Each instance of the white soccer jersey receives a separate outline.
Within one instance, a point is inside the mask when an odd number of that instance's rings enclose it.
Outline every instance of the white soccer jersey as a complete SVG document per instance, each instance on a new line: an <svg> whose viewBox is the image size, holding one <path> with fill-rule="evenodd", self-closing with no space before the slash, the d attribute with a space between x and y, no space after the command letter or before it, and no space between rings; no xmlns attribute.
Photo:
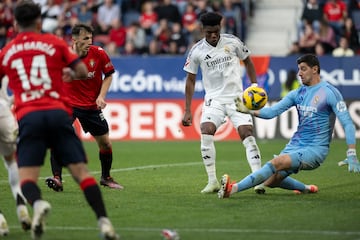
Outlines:
<svg viewBox="0 0 360 240"><path fill-rule="evenodd" d="M192 47L189 53L183 69L187 72L194 74L197 74L200 65L202 76L205 92L205 100L214 99L226 103L232 103L237 96L243 91L243 86L241 77L242 73L240 61L245 59L250 55L250 51L240 39L233 35L229 34L221 34L220 39L216 47L211 46L210 44L206 42L205 38L201 40Z"/></svg>

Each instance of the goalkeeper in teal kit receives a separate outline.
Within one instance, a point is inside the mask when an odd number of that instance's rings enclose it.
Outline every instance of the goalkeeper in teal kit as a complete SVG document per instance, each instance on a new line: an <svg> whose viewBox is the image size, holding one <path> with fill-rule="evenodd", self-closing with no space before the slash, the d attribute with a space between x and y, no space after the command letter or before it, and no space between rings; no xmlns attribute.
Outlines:
<svg viewBox="0 0 360 240"><path fill-rule="evenodd" d="M278 187L290 190L294 190L297 193L317 193L318 187L314 185L307 185L289 176L296 173L301 170L313 170L319 167L324 161L328 154L336 117L338 118L345 131L346 141L348 147L346 159L341 164L347 164L349 172L360 173L360 165L356 155L356 150L355 127L350 116L345 103L341 94L337 89L325 81L320 80L320 64L316 56L311 54L307 54L297 58L298 70L298 74L302 82L302 86L297 89L292 91L278 103L270 107L266 107L260 110L252 111L246 108L240 99L235 100L238 111L251 114L258 117L266 119L274 118L295 105L297 110L299 123L297 130L280 154L269 161L259 170L250 174L239 182L235 183L231 182L229 175L226 174L221 177L221 187L218 193L219 198L228 198L232 193L240 192L262 183L266 186L271 187Z"/></svg>

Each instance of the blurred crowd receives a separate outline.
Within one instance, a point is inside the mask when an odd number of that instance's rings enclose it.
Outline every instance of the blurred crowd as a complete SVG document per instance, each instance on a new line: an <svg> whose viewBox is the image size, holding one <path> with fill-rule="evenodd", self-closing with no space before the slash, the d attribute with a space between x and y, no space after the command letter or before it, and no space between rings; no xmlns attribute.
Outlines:
<svg viewBox="0 0 360 240"><path fill-rule="evenodd" d="M71 30L73 25L79 22L90 24L94 29L94 44L104 47L110 56L131 55L185 54L193 44L202 38L198 21L199 17L203 12L214 11L221 13L224 17L223 22L223 31L237 36L245 41L247 18L252 15L253 5L252 0L137 0L32 0L42 7L42 31L55 34L63 38L71 45ZM16 35L13 25L13 10L18 0L1 0L0 5L0 49Z"/></svg>
<svg viewBox="0 0 360 240"><path fill-rule="evenodd" d="M319 56L326 55L331 55L335 57L352 56L360 54L360 44L359 40L360 32L360 0L303 0L304 6L301 17L298 22L297 38L293 43L288 55L296 54L313 53Z"/></svg>

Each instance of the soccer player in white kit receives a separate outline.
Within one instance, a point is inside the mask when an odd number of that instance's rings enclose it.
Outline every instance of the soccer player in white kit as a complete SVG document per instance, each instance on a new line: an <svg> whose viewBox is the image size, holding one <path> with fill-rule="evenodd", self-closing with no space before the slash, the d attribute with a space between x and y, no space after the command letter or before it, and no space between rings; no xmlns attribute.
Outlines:
<svg viewBox="0 0 360 240"><path fill-rule="evenodd" d="M190 126L192 122L191 104L195 86L196 78L199 66L201 68L202 80L204 85L205 93L200 126L201 130L201 153L208 177L208 183L200 193L209 193L216 192L220 189L220 185L216 175L216 152L214 142L214 135L226 116L230 119L233 125L236 129L246 150L246 156L252 172L261 168L261 157L260 152L253 134L253 120L251 115L237 112L234 101L243 91L240 60L244 63L248 75L253 85L257 83L255 68L250 57L250 51L238 37L228 34L220 34L222 16L213 12L209 12L201 15L200 19L205 37L194 45L190 51L183 69L187 72L185 92L185 110L182 122L183 126ZM257 193L265 193L264 185L259 185L254 188Z"/></svg>
<svg viewBox="0 0 360 240"><path fill-rule="evenodd" d="M0 88L0 154L4 160L5 166L8 172L8 178L12 193L16 201L17 209L17 215L23 229L26 230L30 229L31 225L31 221L28 212L25 201L20 188L19 181L18 168L15 156L17 132L18 130L17 122L11 110L13 98L7 94L7 87L8 79L5 77L2 82ZM5 218L0 210L0 236L7 235L9 231Z"/></svg>

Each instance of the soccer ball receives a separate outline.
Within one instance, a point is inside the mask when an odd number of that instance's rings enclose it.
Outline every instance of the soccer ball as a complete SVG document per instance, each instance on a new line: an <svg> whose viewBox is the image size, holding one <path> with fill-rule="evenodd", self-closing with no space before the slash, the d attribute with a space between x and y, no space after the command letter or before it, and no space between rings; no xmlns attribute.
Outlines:
<svg viewBox="0 0 360 240"><path fill-rule="evenodd" d="M251 86L247 88L246 88L243 93L243 102L246 107L251 110L258 110L262 108L267 103L268 97L266 92L263 88L256 86Z"/></svg>

